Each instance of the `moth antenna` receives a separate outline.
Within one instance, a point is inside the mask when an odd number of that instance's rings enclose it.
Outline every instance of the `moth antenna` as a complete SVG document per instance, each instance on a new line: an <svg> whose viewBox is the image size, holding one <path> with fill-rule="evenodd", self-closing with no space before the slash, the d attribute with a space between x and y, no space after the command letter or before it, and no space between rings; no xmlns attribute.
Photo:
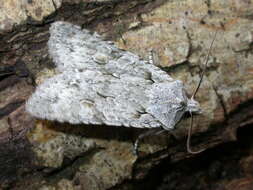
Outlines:
<svg viewBox="0 0 253 190"><path fill-rule="evenodd" d="M212 41L208 50L208 51L204 64L204 68L201 74L200 80L191 98L194 99L198 91L203 79L205 71L206 71L207 64L210 54L213 44L216 38L217 33L217 29L214 35L214 37Z"/></svg>
<svg viewBox="0 0 253 190"><path fill-rule="evenodd" d="M217 33L217 29L214 35L214 37L212 41L208 50L208 51L204 64L204 68L201 74L200 80L191 98L192 99L194 99L199 89L203 79L205 71L206 71L207 64L210 54L213 44L216 38ZM187 145L187 152L191 153L192 154L197 154L205 150L206 149L204 149L197 151L192 151L191 146L191 139L193 124L193 115L190 111L191 117L191 122L190 126L188 130Z"/></svg>
<svg viewBox="0 0 253 190"><path fill-rule="evenodd" d="M190 111L191 117L191 122L190 126L188 130L187 145L187 152L191 154L196 154L200 153L206 149L202 149L198 151L192 151L191 146L191 137L192 133L193 121L193 116L191 112Z"/></svg>

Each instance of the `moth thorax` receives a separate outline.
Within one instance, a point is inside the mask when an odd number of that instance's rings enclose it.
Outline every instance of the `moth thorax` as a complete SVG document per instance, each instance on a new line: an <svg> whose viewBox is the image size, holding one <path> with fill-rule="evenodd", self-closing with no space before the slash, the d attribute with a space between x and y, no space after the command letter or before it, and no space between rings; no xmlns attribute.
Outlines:
<svg viewBox="0 0 253 190"><path fill-rule="evenodd" d="M194 113L200 114L202 112L199 102L198 102L192 98L190 98L189 100L188 98L187 107L187 111Z"/></svg>

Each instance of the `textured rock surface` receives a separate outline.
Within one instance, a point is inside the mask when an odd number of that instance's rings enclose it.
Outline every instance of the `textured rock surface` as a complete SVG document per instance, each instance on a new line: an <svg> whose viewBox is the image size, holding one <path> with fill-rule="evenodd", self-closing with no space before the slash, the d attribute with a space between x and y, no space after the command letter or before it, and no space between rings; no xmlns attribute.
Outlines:
<svg viewBox="0 0 253 190"><path fill-rule="evenodd" d="M53 13L56 9L60 7L61 3L61 0L35 0L37 1L29 0L5 0L7 1L3 1L0 7L0 33L2 32L11 31L15 25L18 25L24 22L34 21L35 22L42 22L45 17L48 16Z"/></svg>
<svg viewBox="0 0 253 190"><path fill-rule="evenodd" d="M65 133L58 132L45 127L45 124L38 122L35 129L30 132L29 139L33 144L37 144L37 146L33 147L33 151L36 155L37 161L36 165L41 165L45 167L49 167L56 168L62 166L64 158L72 160L83 153L86 152L95 147L95 143L91 140L83 138L79 136L70 134L66 135Z"/></svg>
<svg viewBox="0 0 253 190"><path fill-rule="evenodd" d="M156 64L162 66L173 78L183 80L190 95L198 80L203 61L214 32L218 29L218 35L208 65L208 70L204 78L204 82L196 98L204 109L203 115L195 118L195 122L193 142L194 148L209 148L236 139L236 131L239 126L241 131L252 125L253 108L252 97L253 80L252 53L253 4L251 0L239 1L213 0L209 1L195 0L151 1L147 0L129 1L102 1L98 3L82 1L54 1L57 6L61 6L56 13L50 19L45 17L56 9L50 1L31 1L33 6L28 8L28 1L11 1L1 3L0 20L1 31L0 48L0 98L1 102L0 113L0 177L2 189L107 189L114 186L118 189L141 189L133 179L144 178L150 169L165 159L166 165L161 168L170 168L160 185L157 182L155 188L166 189L177 187L181 189L188 189L199 183L201 189L246 189L252 185L252 137L236 150L234 143L217 147L189 160L185 148L185 141L186 129L189 124L188 120L183 121L178 130L174 131L178 140L173 140L166 135L147 139L142 143L140 149L147 154L161 150L149 156L145 156L138 160L132 154L132 142L135 138L139 130L108 127L71 126L56 123L40 122L35 123L32 117L24 112L24 101L32 92L34 81L41 83L55 73L52 62L48 56L47 43L49 36L47 23L56 20L64 20L98 32L110 40L116 41L118 45L146 59L148 51L152 47L157 56ZM146 189L150 187L156 176L161 176L162 169L143 182L149 185ZM31 73L27 73L25 69L16 69L18 59L22 60ZM129 186L116 186L127 179L131 182ZM202 170L199 163L201 159L209 161L202 164L208 168ZM247 131L239 139L239 144L252 130ZM68 139L67 142L75 142L74 146L63 143L62 139ZM13 32L5 32L13 30L14 23L25 23L17 26ZM44 155L56 155L54 160ZM28 14L23 10L35 11ZM231 154L224 155L229 149ZM43 151L39 151L37 147L41 147ZM42 12L37 7L43 7ZM83 145L90 143L88 147Z"/></svg>
<svg viewBox="0 0 253 190"><path fill-rule="evenodd" d="M53 179L57 179L58 182L51 185L47 184L43 185L42 189L48 189L52 188L61 189L66 182L66 188L81 189L106 189L118 184L123 180L131 178L133 168L133 164L136 160L136 158L131 151L132 145L128 142L121 142L120 145L115 135L110 134L106 136L105 130L98 135L96 127L87 127L86 130L82 130L84 126L73 126L61 124L57 124L58 130L55 129L55 123L43 122L39 121L34 129L28 134L29 140L32 144L37 144L33 147L33 151L37 159L36 164L38 166L47 168L44 172L49 174L55 172ZM65 180L65 178L71 177L73 181Z"/></svg>

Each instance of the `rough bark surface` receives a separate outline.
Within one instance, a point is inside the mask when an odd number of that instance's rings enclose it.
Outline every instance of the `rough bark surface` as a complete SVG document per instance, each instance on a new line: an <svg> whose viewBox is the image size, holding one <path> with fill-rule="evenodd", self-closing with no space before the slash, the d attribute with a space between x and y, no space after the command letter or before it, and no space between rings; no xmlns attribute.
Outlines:
<svg viewBox="0 0 253 190"><path fill-rule="evenodd" d="M253 183L252 160L252 141L250 137L253 119L253 56L252 52L253 36L253 0L247 0L212 0L208 1L196 0L138 0L120 1L112 0L89 1L79 0L74 1L66 0L30 1L6 0L0 7L0 144L0 189L7 189L122 189L243 189L250 189ZM196 150L203 148L209 149L199 155L189 155L186 151L185 142L189 119L182 121L179 128L173 132L176 139L169 134L145 139L141 144L140 149L142 153L139 158L132 154L132 142L143 130L128 128L117 128L110 126L80 126L44 121L37 121L24 111L24 103L34 90L35 86L55 74L54 64L48 55L49 24L57 20L64 20L96 32L116 42L118 46L139 55L145 59L148 59L148 51L152 48L156 54L155 64L159 66L174 78L182 80L186 86L188 92L192 93L199 79L199 75L203 67L203 61L215 31L219 31L208 65L208 70L204 77L204 81L196 98L200 103L205 113L195 118L192 144Z"/></svg>

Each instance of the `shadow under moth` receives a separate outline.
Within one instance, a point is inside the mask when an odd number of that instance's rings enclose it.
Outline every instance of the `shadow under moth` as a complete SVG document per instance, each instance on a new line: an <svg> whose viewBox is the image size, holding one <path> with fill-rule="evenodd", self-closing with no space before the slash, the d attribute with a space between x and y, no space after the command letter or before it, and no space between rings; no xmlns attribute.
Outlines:
<svg viewBox="0 0 253 190"><path fill-rule="evenodd" d="M188 98L182 81L171 78L167 73L156 66L148 62L141 59L136 55L130 52L117 48L112 42L103 40L99 35L66 22L54 22L50 28L50 38L48 42L49 53L55 64L58 74L46 80L40 85L36 89L29 99L26 104L26 110L32 115L38 118L74 124L86 124L103 125L158 129L158 131L164 130L169 131L174 129L176 125L182 118L185 112L196 113L201 113L200 104L194 99L203 78L203 72L200 81L191 98ZM199 153L191 150L190 145L190 140L192 125L191 121L187 143L187 150L191 153ZM140 135L135 144L135 152L138 148L138 143L140 139L153 133L149 132ZM208 58L213 40L206 58L205 68Z"/></svg>

